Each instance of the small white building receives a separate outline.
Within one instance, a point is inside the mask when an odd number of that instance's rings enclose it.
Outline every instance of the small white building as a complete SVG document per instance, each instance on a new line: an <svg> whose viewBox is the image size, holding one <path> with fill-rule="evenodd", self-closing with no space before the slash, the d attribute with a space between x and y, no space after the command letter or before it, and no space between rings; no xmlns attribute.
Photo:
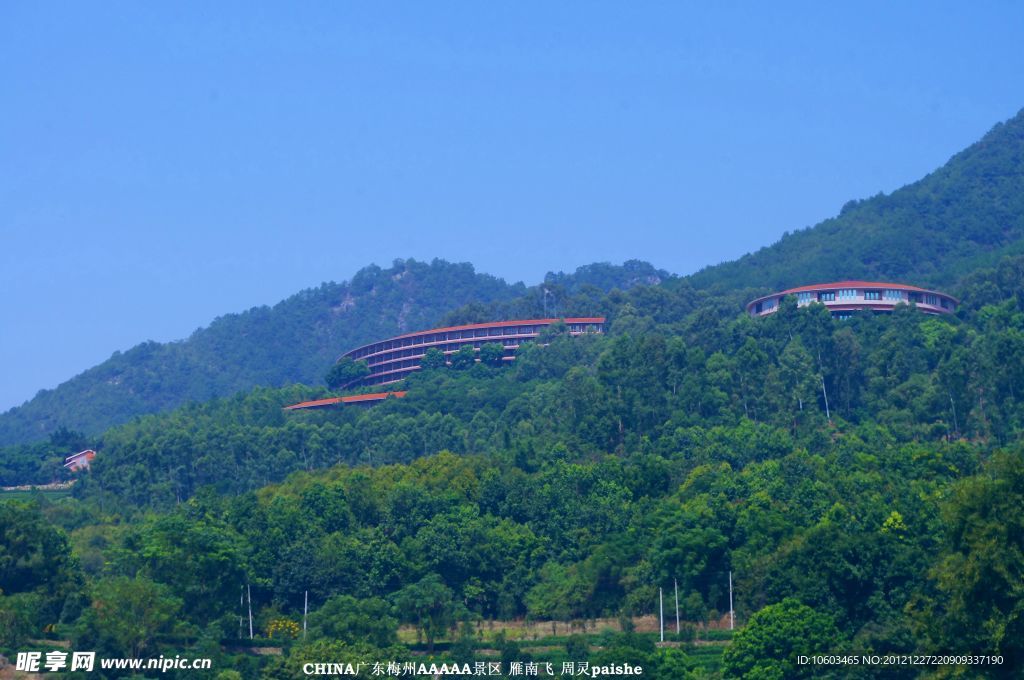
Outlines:
<svg viewBox="0 0 1024 680"><path fill-rule="evenodd" d="M91 449L87 449L67 457L63 466L73 472L89 468L92 460L96 456L96 452Z"/></svg>

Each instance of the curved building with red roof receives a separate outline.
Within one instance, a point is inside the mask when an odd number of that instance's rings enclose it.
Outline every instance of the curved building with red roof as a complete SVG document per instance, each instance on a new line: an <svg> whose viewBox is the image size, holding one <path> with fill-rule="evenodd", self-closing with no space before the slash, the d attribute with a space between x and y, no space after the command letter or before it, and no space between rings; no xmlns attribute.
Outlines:
<svg viewBox="0 0 1024 680"><path fill-rule="evenodd" d="M793 288L755 299L747 304L746 309L750 315L756 317L769 315L777 311L780 301L787 295L795 296L799 307L815 303L825 304L834 317L845 318L857 311L891 312L897 304L914 304L923 312L933 314L952 314L958 304L958 300L942 292L897 283L858 281L841 281Z"/></svg>
<svg viewBox="0 0 1024 680"><path fill-rule="evenodd" d="M417 371L428 349L437 348L447 356L468 345L477 351L486 343L499 343L504 349L504 360L512 361L521 343L534 340L546 327L563 320L571 336L603 332L605 317L586 317L558 319L553 318L489 322L433 329L406 334L362 346L345 353L342 357L365 361L370 369L369 374L344 386L346 388L394 383Z"/></svg>

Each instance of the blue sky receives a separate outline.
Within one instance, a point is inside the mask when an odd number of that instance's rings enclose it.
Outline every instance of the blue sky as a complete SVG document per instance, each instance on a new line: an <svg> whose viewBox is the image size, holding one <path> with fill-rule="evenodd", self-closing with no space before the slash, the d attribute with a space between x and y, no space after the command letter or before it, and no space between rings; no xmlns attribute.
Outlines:
<svg viewBox="0 0 1024 680"><path fill-rule="evenodd" d="M323 281L347 279L362 266L407 257L472 261L481 271L528 282L591 262L640 258L680 274L742 254L836 213L845 201L893 190L929 172L1024 106L1024 5L1017 3L803 3L797 4L679 3L52 3L0 2L0 409L11 407L140 341L179 339L223 313L271 303Z"/></svg>

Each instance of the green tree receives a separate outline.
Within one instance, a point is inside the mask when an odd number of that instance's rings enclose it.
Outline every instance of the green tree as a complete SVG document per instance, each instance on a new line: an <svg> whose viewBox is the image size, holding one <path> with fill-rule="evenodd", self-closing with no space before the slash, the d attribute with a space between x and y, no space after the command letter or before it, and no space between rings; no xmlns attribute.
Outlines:
<svg viewBox="0 0 1024 680"><path fill-rule="evenodd" d="M736 379L738 383L740 400L745 417L757 420L764 418L761 405L764 388L764 377L769 365L769 357L752 337L747 337L743 345L736 354Z"/></svg>
<svg viewBox="0 0 1024 680"><path fill-rule="evenodd" d="M7 502L0 501L0 590L3 594L38 592L53 595L65 586L75 565L71 556L66 535L47 521L37 503Z"/></svg>
<svg viewBox="0 0 1024 680"><path fill-rule="evenodd" d="M445 367L447 362L445 355L441 350L435 347L430 347L425 353L421 362L421 366L423 370L431 370Z"/></svg>
<svg viewBox="0 0 1024 680"><path fill-rule="evenodd" d="M44 602L42 595L34 593L20 593L15 595L5 596L0 593L0 648L6 648L15 649L25 643L30 637L38 636L42 628L39 620Z"/></svg>
<svg viewBox="0 0 1024 680"><path fill-rule="evenodd" d="M638 666L643 669L642 677L646 677L654 669L657 657L653 638L641 635L631 631L609 635L602 643L603 648L594 655L591 661L592 666L617 666L622 667L628 665L633 668ZM630 673L623 668L623 673L616 673L600 676L617 680L633 679L637 677L636 672Z"/></svg>
<svg viewBox="0 0 1024 680"><path fill-rule="evenodd" d="M723 655L723 667L726 677L756 680L778 680L815 677L818 669L812 665L801 665L796 662L799 655L840 653L843 640L832 619L802 604L794 598L788 598L779 603L767 606L752 617L747 625L736 633Z"/></svg>
<svg viewBox="0 0 1024 680"><path fill-rule="evenodd" d="M325 376L324 380L330 389L339 389L350 383L363 377L369 374L369 369L367 363L361 360L355 361L349 357L344 357L332 366Z"/></svg>
<svg viewBox="0 0 1024 680"><path fill-rule="evenodd" d="M418 582L406 586L394 594L392 599L395 605L403 614L403 619L416 625L418 630L425 636L430 651L433 652L435 639L447 630L455 620L455 602L453 593L436 574L429 574Z"/></svg>
<svg viewBox="0 0 1024 680"><path fill-rule="evenodd" d="M346 595L339 595L331 598L321 607L310 615L309 620L310 633L315 637L325 637L340 640L348 643L367 642L378 647L386 647L397 643L398 620L392 616L392 607L386 602L378 598L370 598L362 600Z"/></svg>
<svg viewBox="0 0 1024 680"><path fill-rule="evenodd" d="M590 649L587 636L580 634L575 634L568 637L565 644L567 657L571 661L579 661L586 660L589 656Z"/></svg>
<svg viewBox="0 0 1024 680"><path fill-rule="evenodd" d="M529 592L526 597L527 608L531 616L556 622L564 621L582 613L587 605L588 596L592 595L592 586L580 573L579 568L575 565L566 566L551 560L540 569L538 576L538 582Z"/></svg>
<svg viewBox="0 0 1024 680"><path fill-rule="evenodd" d="M192 520L178 513L157 518L144 524L124 540L127 550L123 555L118 566L126 573L140 575L170 586L173 592L182 599L185 612L190 619L202 625L219 618L225 611L234 611L237 606L239 585L246 582L244 544L236 533L218 522L205 519Z"/></svg>
<svg viewBox="0 0 1024 680"><path fill-rule="evenodd" d="M815 364L813 359L798 336L787 344L779 358L780 376L784 397L795 411L802 412L816 404L815 396L819 385L819 377L815 371Z"/></svg>
<svg viewBox="0 0 1024 680"><path fill-rule="evenodd" d="M1024 666L1024 514L1024 451L998 453L980 474L967 478L955 486L943 509L946 533L941 557L929 574L938 593L915 604L913 608L919 632L926 639L928 650L937 651L957 644L979 654L996 654L1004 656L1003 666L981 671L998 677L1018 677Z"/></svg>
<svg viewBox="0 0 1024 680"><path fill-rule="evenodd" d="M466 369L472 367L476 361L476 352L472 346L467 345L450 355L451 366L456 369Z"/></svg>
<svg viewBox="0 0 1024 680"><path fill-rule="evenodd" d="M499 367L503 364L504 348L500 343L486 343L481 346L479 355L480 361L485 365L495 367Z"/></svg>
<svg viewBox="0 0 1024 680"><path fill-rule="evenodd" d="M695 672L696 664L684 650L680 648L665 647L658 650L654 657L654 667L649 674L644 673L655 680L687 680L703 677Z"/></svg>
<svg viewBox="0 0 1024 680"><path fill-rule="evenodd" d="M102 649L126 656L137 656L153 652L158 635L170 633L173 629L182 605L181 600L173 595L168 587L143 578L112 577L98 580L92 588L92 605L81 621L86 636L96 640Z"/></svg>

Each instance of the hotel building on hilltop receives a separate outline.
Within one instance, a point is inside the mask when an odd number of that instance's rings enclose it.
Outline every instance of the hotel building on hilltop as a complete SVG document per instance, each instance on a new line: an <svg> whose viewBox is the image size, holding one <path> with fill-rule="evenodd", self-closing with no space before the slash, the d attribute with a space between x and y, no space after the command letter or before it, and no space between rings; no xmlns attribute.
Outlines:
<svg viewBox="0 0 1024 680"><path fill-rule="evenodd" d="M430 348L437 348L447 356L468 345L478 352L483 344L498 343L504 347L504 360L512 361L521 343L536 339L543 330L554 323L564 321L571 336L593 333L603 333L605 317L582 318L513 320L474 324L432 329L402 335L368 344L347 352L341 357L366 362L370 370L369 374L344 386L346 388L394 383L420 369L423 357Z"/></svg>
<svg viewBox="0 0 1024 680"><path fill-rule="evenodd" d="M799 307L815 303L824 304L834 317L845 319L857 311L866 310L878 312L890 312L899 304L914 304L923 312L931 314L953 314L959 301L944 293L903 284L859 281L838 282L804 286L793 288L755 299L746 305L746 311L753 317L765 316L776 312L783 297L790 295L795 297Z"/></svg>

